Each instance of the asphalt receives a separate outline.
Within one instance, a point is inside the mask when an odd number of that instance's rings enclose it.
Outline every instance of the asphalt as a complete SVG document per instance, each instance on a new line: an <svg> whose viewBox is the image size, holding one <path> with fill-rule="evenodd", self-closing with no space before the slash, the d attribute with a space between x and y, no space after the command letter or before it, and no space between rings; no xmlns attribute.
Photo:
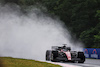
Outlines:
<svg viewBox="0 0 100 67"><path fill-rule="evenodd" d="M83 63L77 63L65 62L55 62L45 61L49 63L61 65L63 67L100 67L100 59L85 59L87 60Z"/></svg>
<svg viewBox="0 0 100 67"><path fill-rule="evenodd" d="M64 64L76 65L74 66L85 67L100 67L100 59L85 59L87 60L83 63L66 63Z"/></svg>
<svg viewBox="0 0 100 67"><path fill-rule="evenodd" d="M100 65L100 59L86 59L85 64L89 64Z"/></svg>

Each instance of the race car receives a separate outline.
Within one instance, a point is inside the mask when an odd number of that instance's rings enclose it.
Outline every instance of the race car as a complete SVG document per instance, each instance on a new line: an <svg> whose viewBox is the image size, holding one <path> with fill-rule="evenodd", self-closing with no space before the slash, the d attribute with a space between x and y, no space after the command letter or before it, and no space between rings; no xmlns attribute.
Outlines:
<svg viewBox="0 0 100 67"><path fill-rule="evenodd" d="M52 46L52 50L47 50L46 53L46 60L49 61L57 62L62 61L67 62L65 61L70 61L76 63L74 62L83 63L85 62L85 56L83 52L71 51L71 48L70 47L66 47L65 43L64 46L59 47L61 46Z"/></svg>

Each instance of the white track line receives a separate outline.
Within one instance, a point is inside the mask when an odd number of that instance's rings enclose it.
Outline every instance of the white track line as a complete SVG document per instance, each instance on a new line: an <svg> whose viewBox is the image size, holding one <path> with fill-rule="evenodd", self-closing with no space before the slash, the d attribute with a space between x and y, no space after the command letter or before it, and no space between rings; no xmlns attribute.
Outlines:
<svg viewBox="0 0 100 67"><path fill-rule="evenodd" d="M99 65L88 64L82 63L84 64L77 63L79 64L73 64L75 63L71 64L66 63L54 62L48 61L44 61L40 60L43 62L45 62L53 64L59 65L63 67L100 67Z"/></svg>
<svg viewBox="0 0 100 67"><path fill-rule="evenodd" d="M55 62L49 62L48 60L48 63L50 63L58 65L65 67L81 67L83 66L79 66L68 64Z"/></svg>

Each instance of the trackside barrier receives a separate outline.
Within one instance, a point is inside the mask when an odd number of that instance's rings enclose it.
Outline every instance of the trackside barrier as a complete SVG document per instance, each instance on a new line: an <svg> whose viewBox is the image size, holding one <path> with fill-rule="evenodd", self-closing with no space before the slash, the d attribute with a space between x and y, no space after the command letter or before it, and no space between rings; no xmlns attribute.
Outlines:
<svg viewBox="0 0 100 67"><path fill-rule="evenodd" d="M100 59L100 49L98 48L84 48L83 50L86 58L91 58Z"/></svg>

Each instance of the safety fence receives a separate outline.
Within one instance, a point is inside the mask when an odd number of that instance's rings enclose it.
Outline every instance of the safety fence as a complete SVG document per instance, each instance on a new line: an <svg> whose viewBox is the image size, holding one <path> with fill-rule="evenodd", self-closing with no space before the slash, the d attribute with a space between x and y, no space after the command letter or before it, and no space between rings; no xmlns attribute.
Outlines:
<svg viewBox="0 0 100 67"><path fill-rule="evenodd" d="M91 58L100 59L100 49L98 48L84 48L83 50L86 58Z"/></svg>

